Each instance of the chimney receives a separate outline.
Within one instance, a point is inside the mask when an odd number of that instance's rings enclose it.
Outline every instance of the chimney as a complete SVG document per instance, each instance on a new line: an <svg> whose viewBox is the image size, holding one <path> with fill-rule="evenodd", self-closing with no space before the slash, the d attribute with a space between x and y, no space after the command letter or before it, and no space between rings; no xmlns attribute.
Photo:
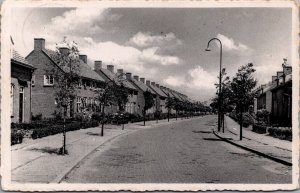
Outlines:
<svg viewBox="0 0 300 193"><path fill-rule="evenodd" d="M69 48L65 47L60 47L59 50L60 53L65 56L69 55Z"/></svg>
<svg viewBox="0 0 300 193"><path fill-rule="evenodd" d="M160 89L163 89L165 87L161 86L160 85Z"/></svg>
<svg viewBox="0 0 300 193"><path fill-rule="evenodd" d="M131 80L131 75L133 75L129 72L127 73L126 74L126 78L127 80Z"/></svg>
<svg viewBox="0 0 300 193"><path fill-rule="evenodd" d="M94 70L96 71L100 71L102 67L102 61L95 61L94 64Z"/></svg>
<svg viewBox="0 0 300 193"><path fill-rule="evenodd" d="M150 80L147 80L146 83L147 86L150 86Z"/></svg>
<svg viewBox="0 0 300 193"><path fill-rule="evenodd" d="M34 50L40 50L45 49L45 39L41 38L34 38Z"/></svg>
<svg viewBox="0 0 300 193"><path fill-rule="evenodd" d="M86 65L87 63L87 55L79 55L79 59L81 59Z"/></svg>
<svg viewBox="0 0 300 193"><path fill-rule="evenodd" d="M276 81L277 77L278 76L272 76L272 83L274 83Z"/></svg>
<svg viewBox="0 0 300 193"><path fill-rule="evenodd" d="M156 85L159 89L159 84L157 84Z"/></svg>
<svg viewBox="0 0 300 193"><path fill-rule="evenodd" d="M136 75L132 77L134 78L134 79L138 81L139 80L139 76Z"/></svg>
<svg viewBox="0 0 300 193"><path fill-rule="evenodd" d="M107 70L108 70L113 73L114 73L114 65L107 65Z"/></svg>
<svg viewBox="0 0 300 193"><path fill-rule="evenodd" d="M154 86L155 86L155 82L151 82L151 85Z"/></svg>
<svg viewBox="0 0 300 193"><path fill-rule="evenodd" d="M123 69L117 69L117 73L119 74L123 74Z"/></svg>
<svg viewBox="0 0 300 193"><path fill-rule="evenodd" d="M140 78L140 81L143 83L145 83L145 78Z"/></svg>
<svg viewBox="0 0 300 193"><path fill-rule="evenodd" d="M283 72L277 72L277 78L279 79L283 74Z"/></svg>

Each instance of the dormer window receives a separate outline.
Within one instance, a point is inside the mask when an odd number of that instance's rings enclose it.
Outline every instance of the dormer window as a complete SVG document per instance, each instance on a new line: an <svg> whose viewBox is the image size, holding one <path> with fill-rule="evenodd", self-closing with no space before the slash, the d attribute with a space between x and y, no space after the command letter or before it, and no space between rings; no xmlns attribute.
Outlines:
<svg viewBox="0 0 300 193"><path fill-rule="evenodd" d="M54 84L54 79L53 75L44 75L44 86L53 86Z"/></svg>

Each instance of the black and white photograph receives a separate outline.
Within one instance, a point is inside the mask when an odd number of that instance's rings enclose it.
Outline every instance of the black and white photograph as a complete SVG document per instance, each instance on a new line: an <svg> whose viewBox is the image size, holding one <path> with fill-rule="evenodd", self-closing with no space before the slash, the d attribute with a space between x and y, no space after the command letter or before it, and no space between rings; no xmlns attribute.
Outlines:
<svg viewBox="0 0 300 193"><path fill-rule="evenodd" d="M299 129L298 125L299 99L299 41L298 6L297 1L229 1L211 1L207 2L187 1L144 1L139 2L121 1L5 1L1 7L1 160L2 186L4 190L37 191L73 190L77 191L100 190L110 191L127 190L135 191L158 190L188 191L213 190L291 190L299 188Z"/></svg>

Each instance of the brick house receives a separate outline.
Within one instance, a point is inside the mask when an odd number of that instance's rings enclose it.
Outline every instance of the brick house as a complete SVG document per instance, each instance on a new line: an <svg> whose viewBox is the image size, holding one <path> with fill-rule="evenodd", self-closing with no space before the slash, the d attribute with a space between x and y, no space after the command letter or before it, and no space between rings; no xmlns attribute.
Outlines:
<svg viewBox="0 0 300 193"><path fill-rule="evenodd" d="M277 73L276 85L277 86L271 89L272 95L272 107L270 119L272 124L275 124L281 126L286 126L291 127L292 125L292 81L291 66L290 69L286 71L286 73L283 72Z"/></svg>
<svg viewBox="0 0 300 193"><path fill-rule="evenodd" d="M261 85L258 89L258 93L259 93L257 97L254 101L254 113L261 109L266 109L270 114L270 123L282 126L291 126L292 122L292 66L287 66L283 63L283 71L276 72L276 76L272 76L272 80L269 84Z"/></svg>
<svg viewBox="0 0 300 193"><path fill-rule="evenodd" d="M135 75L131 80L132 84L137 88L138 92L137 99L138 103L138 109L137 113L142 116L143 115L143 111L145 104L145 102L144 93L148 91L152 93L152 94L156 96L156 93L150 88L145 84L145 78L140 78L139 80L139 76ZM150 113L149 109L146 113ZM150 110L152 110L151 112L153 113L153 109Z"/></svg>
<svg viewBox="0 0 300 193"><path fill-rule="evenodd" d="M36 69L33 75L32 92L32 115L35 116L41 114L43 118L47 118L55 116L58 112L57 104L55 95L56 91L54 76L50 73L55 68L59 68L56 59L57 52L45 48L45 39L38 38L34 40L34 49L26 58ZM68 109L68 116L73 117L77 113L87 110L95 110L94 106L95 106L97 99L96 90L101 88L104 83L104 79L92 70L90 66L87 63L87 55L79 55L79 68L80 82L77 89L77 96L75 100L71 102L71 104ZM60 52L68 51L67 48L61 48ZM66 73L66 69L62 69L62 73Z"/></svg>
<svg viewBox="0 0 300 193"><path fill-rule="evenodd" d="M138 96L138 92L136 88L130 81L131 77L131 73L126 73L126 78L125 78L121 81L126 89L128 89L129 94L128 101L125 106L125 111L132 114L137 113L138 109ZM118 69L116 74L113 65L107 65L107 68L102 68L102 61L95 61L95 65L94 69L96 73L102 77L107 83L110 82L114 82L115 84L119 84L117 80L120 78L119 76L124 74L123 69ZM111 105L109 109L110 109L110 113L114 113L118 111L118 107L115 105Z"/></svg>
<svg viewBox="0 0 300 193"><path fill-rule="evenodd" d="M29 61L24 58L14 50L12 50L11 63L11 98L12 102L11 107L11 122L17 123L26 122L31 122L31 118L32 98L31 99L32 92L31 85L32 75L35 69Z"/></svg>
<svg viewBox="0 0 300 193"><path fill-rule="evenodd" d="M148 86L156 93L156 99L155 103L156 107L155 111L158 111L163 113L167 113L168 111L166 107L166 101L168 97L160 88L159 84L154 83L156 82L150 82L152 83Z"/></svg>

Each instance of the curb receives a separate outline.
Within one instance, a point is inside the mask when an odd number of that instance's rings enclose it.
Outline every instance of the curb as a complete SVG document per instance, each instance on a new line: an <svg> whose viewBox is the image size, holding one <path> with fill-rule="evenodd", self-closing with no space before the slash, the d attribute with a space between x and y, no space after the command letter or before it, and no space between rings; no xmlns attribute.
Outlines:
<svg viewBox="0 0 300 193"><path fill-rule="evenodd" d="M241 145L231 141L225 138L220 136L214 129L213 131L214 135L221 139L222 140L233 145L243 149L251 152L261 156L269 159L282 164L288 166L292 166L292 163L289 162L272 156L266 154L256 150Z"/></svg>
<svg viewBox="0 0 300 193"><path fill-rule="evenodd" d="M94 148L89 152L83 156L76 160L75 164L74 164L66 169L61 173L53 180L49 183L61 183L62 180L77 166L80 162L93 153L100 147L109 142L122 135L127 134L131 132L134 132L130 130L129 131L122 133L111 138L105 141L99 145Z"/></svg>

